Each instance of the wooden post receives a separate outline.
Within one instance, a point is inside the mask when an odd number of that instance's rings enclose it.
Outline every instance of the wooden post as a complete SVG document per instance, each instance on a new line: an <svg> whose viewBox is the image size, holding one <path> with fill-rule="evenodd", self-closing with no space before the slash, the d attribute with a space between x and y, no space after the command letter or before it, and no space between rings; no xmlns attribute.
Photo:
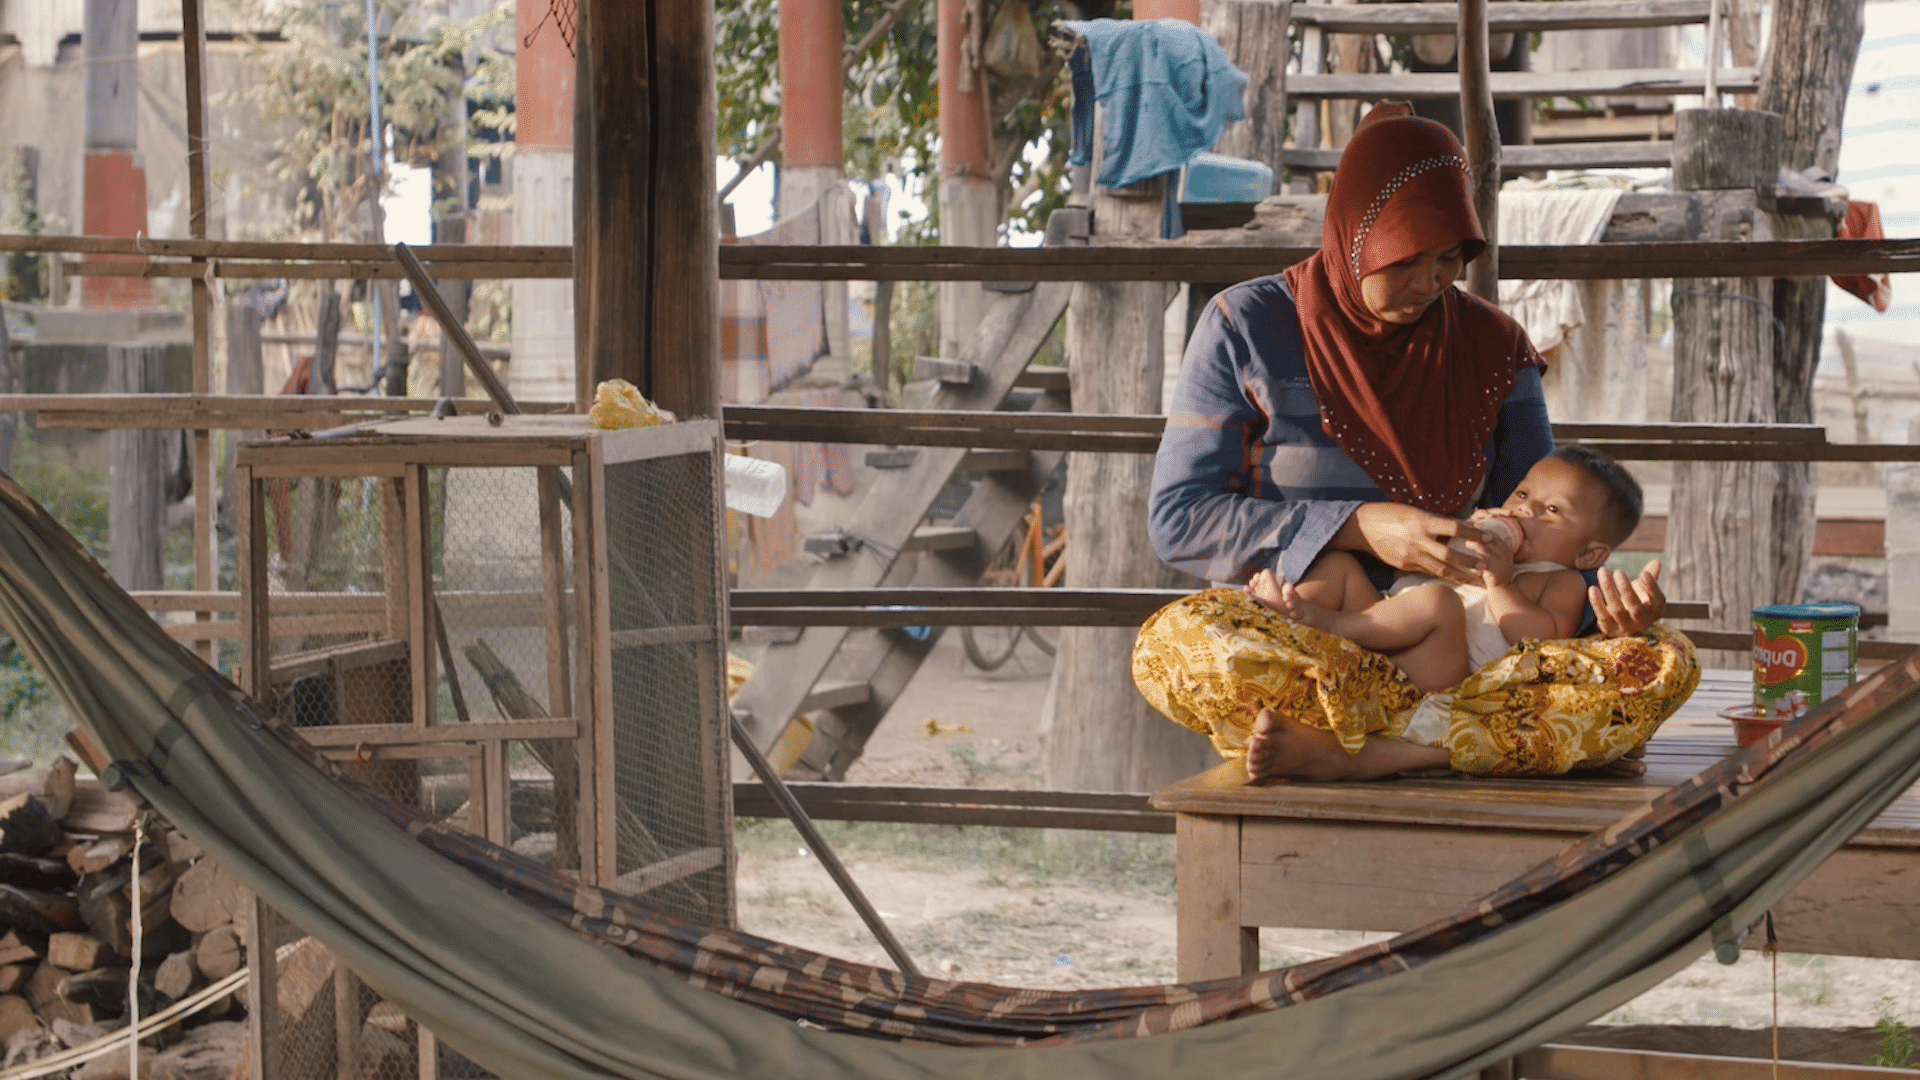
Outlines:
<svg viewBox="0 0 1920 1080"><path fill-rule="evenodd" d="M328 284L323 286L318 316L312 378L310 393L317 395L331 395L337 392L336 364L341 322L341 306L339 294Z"/></svg>
<svg viewBox="0 0 1920 1080"><path fill-rule="evenodd" d="M467 201L469 179L467 165L467 104L464 94L454 94L445 121L458 135L456 143L440 156L435 165L436 185L446 184L452 209L435 220L435 244L456 244L469 242L467 223L471 210ZM443 331L439 346L439 395L446 397L462 397L465 393L464 359ZM437 284L454 317L464 325L468 317L472 284L471 280L447 280Z"/></svg>
<svg viewBox="0 0 1920 1080"><path fill-rule="evenodd" d="M1779 0L1773 6L1773 23L1761 70L1756 107L1782 117L1779 154L1772 167L1837 169L1842 127L1855 62L1864 29L1864 0ZM1772 390L1777 423L1813 423L1813 382L1821 347L1827 287L1825 278L1775 278L1771 283L1771 302L1779 339L1772 366ZM1780 538L1781 560L1774 566L1774 593L1797 601L1814 531L1816 477L1809 463L1773 463L1775 494L1772 516L1760 526Z"/></svg>
<svg viewBox="0 0 1920 1080"><path fill-rule="evenodd" d="M229 302L226 307L226 333L227 355L225 386L227 394L256 395L264 393L264 372L261 335L261 321L257 312L246 304ZM263 436L261 431L232 431L224 437L227 474L222 487L228 525L231 529L239 514L235 481L234 461L240 443Z"/></svg>
<svg viewBox="0 0 1920 1080"><path fill-rule="evenodd" d="M1778 594L1772 571L1782 546L1771 525L1777 471L1771 462L1675 462L1666 549L1669 594L1708 601L1714 628L1744 627L1752 606L1799 600L1799 596ZM1774 333L1768 281L1755 278L1676 279L1672 304L1675 333L1671 419L1675 422L1773 423L1777 418L1772 383ZM1675 190L1755 190L1764 206L1771 204L1780 132L1779 116L1754 110L1694 109L1678 114L1673 156ZM1701 654L1706 667L1739 667L1748 661L1745 652L1709 649Z"/></svg>
<svg viewBox="0 0 1920 1080"><path fill-rule="evenodd" d="M249 973L245 992L250 1032L247 1067L248 1076L257 1080L280 1080L282 1030L277 992L278 988L276 944L279 919L277 913L251 892L247 896L248 917L244 921L244 941Z"/></svg>
<svg viewBox="0 0 1920 1080"><path fill-rule="evenodd" d="M1042 724L1047 787L1066 790L1150 791L1200 770L1216 760L1205 740L1159 715L1140 696L1129 673L1134 629L1103 627L1062 628ZM1068 309L1068 345L1071 401L1079 413L1160 414L1164 364L1162 331L1168 286L1157 283L1076 283ZM1067 588L1175 586L1187 579L1157 560L1139 523L1145 521L1153 460L1143 455L1074 453L1069 464L1064 518L1070 545L1066 575ZM1160 177L1116 191L1096 184L1092 202L1097 244L1158 237L1166 178Z"/></svg>
<svg viewBox="0 0 1920 1080"><path fill-rule="evenodd" d="M1245 92L1247 119L1229 124L1214 148L1219 153L1260 161L1272 168L1277 181L1286 172L1280 158L1286 134L1285 70L1290 57L1288 29L1292 0L1269 3L1246 3L1241 0L1204 0L1201 6L1201 27L1217 39L1235 66L1248 75L1249 82Z"/></svg>
<svg viewBox="0 0 1920 1080"><path fill-rule="evenodd" d="M6 327L4 318L0 318L0 394L18 394L22 389L19 368L14 357L9 333ZM13 466L12 462L20 419L20 413L9 411L0 411L0 471L11 473Z"/></svg>
<svg viewBox="0 0 1920 1080"><path fill-rule="evenodd" d="M205 82L206 52L201 0L182 0L182 39L184 58L184 96L186 116L189 220L189 236L201 240L210 236L208 216L208 173L206 123L207 99ZM191 433L194 503L194 588L204 592L217 588L218 534L215 527L216 487L212 431L198 428ZM213 294L206 276L195 276L190 283L190 303L193 335L191 377L195 394L212 393L211 345ZM212 658L212 642L202 643L198 648L203 658ZM199 612L195 621L211 621L211 612Z"/></svg>
<svg viewBox="0 0 1920 1080"><path fill-rule="evenodd" d="M157 430L112 430L108 437L110 452L109 507L109 568L114 578L124 589L153 590L162 586L161 552L165 506L166 451L173 433ZM162 379L164 347L155 345L110 345L107 350L107 385L109 394L157 393L165 387Z"/></svg>
<svg viewBox="0 0 1920 1080"><path fill-rule="evenodd" d="M1500 137L1491 89L1486 0L1460 0L1458 7L1458 65L1460 72L1460 106L1463 124L1463 138L1472 177L1474 203L1486 241L1486 251L1466 267L1466 286L1471 293L1491 302L1498 302L1498 216L1500 173Z"/></svg>
<svg viewBox="0 0 1920 1080"><path fill-rule="evenodd" d="M718 415L718 231L714 153L715 99L712 4L642 0L582 0L577 45L581 71L576 115L575 262L581 309L577 400L586 400L595 384L608 378L626 378L650 398L686 419Z"/></svg>

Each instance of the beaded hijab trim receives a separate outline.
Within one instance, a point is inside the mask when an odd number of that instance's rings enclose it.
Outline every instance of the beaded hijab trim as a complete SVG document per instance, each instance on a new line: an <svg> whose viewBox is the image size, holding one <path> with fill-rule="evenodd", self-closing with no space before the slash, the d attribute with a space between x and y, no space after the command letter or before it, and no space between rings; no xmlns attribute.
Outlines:
<svg viewBox="0 0 1920 1080"><path fill-rule="evenodd" d="M1371 228L1379 214L1397 190L1418 175L1431 169L1452 166L1470 174L1468 163L1462 158L1454 155L1442 155L1428 158L1409 165L1389 181L1371 202L1362 218L1349 253L1350 264L1356 281L1360 279L1359 257Z"/></svg>

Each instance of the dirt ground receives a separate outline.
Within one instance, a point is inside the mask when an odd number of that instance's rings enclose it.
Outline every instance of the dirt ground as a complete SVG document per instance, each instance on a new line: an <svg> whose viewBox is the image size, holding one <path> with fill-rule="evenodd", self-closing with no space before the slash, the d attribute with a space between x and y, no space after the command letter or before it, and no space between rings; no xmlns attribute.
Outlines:
<svg viewBox="0 0 1920 1080"><path fill-rule="evenodd" d="M1175 978L1171 837L1050 837L1036 830L823 823L823 831L915 961L930 974L1036 988L1074 988L1166 982ZM1050 668L1048 659L1026 642L999 672L981 673L968 664L954 632L940 643L847 778L852 783L1041 787L1039 720ZM1751 952L1730 967L1706 957L1605 1018L1607 1024L1707 1025L1758 1028L1772 1024L1776 998L1780 1024L1814 1028L1869 1028L1884 1017L1920 1026L1920 962L1783 954L1776 971L1761 954ZM745 929L851 959L886 964L886 956L785 821L744 821L740 828L739 916ZM1262 962L1273 967L1337 953L1380 934L1268 929L1262 934Z"/></svg>

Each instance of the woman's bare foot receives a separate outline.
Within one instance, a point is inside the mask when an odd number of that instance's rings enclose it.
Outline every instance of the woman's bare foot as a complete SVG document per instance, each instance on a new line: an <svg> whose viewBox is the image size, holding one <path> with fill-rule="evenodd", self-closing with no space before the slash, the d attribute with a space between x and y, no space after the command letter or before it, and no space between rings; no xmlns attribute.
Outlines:
<svg viewBox="0 0 1920 1080"><path fill-rule="evenodd" d="M1449 763L1446 748L1427 747L1383 737L1369 739L1358 753L1348 754L1331 732L1310 726L1265 709L1256 718L1247 750L1246 764L1249 780L1284 779L1307 781L1371 780L1407 771L1446 768Z"/></svg>
<svg viewBox="0 0 1920 1080"><path fill-rule="evenodd" d="M1284 779L1318 781L1353 779L1350 770L1352 758L1340 745L1332 732L1309 726L1269 710L1263 710L1257 715L1248 745L1246 761L1249 780Z"/></svg>

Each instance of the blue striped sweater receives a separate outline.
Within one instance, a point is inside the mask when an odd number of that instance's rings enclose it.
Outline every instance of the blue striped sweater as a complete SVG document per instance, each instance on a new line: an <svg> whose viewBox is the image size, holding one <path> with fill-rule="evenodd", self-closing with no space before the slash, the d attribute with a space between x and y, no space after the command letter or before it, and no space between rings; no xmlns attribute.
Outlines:
<svg viewBox="0 0 1920 1080"><path fill-rule="evenodd" d="M1157 555L1171 566L1215 582L1242 583L1265 567L1296 582L1360 503L1385 500L1367 473L1324 433L1304 359L1304 348L1293 299L1281 274L1237 284L1214 297L1191 338L1155 466L1149 510L1149 533ZM1499 411L1495 435L1485 451L1492 467L1475 505L1497 507L1553 444L1538 369L1525 368ZM1377 587L1386 588L1394 571L1364 555Z"/></svg>

